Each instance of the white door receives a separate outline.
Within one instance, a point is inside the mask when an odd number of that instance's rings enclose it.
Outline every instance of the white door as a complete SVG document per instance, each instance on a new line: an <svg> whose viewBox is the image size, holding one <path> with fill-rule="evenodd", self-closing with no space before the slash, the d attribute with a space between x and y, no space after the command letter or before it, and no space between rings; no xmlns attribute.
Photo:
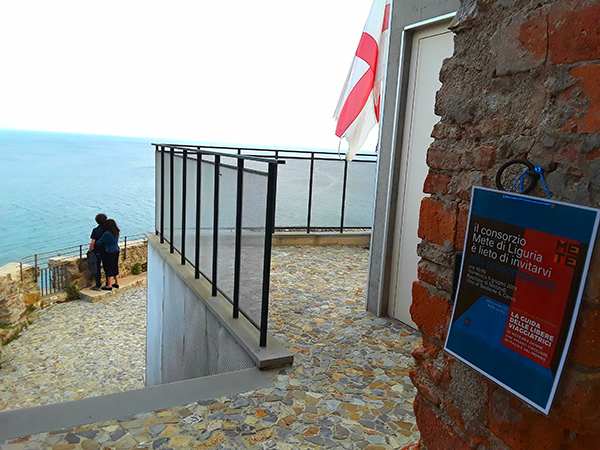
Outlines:
<svg viewBox="0 0 600 450"><path fill-rule="evenodd" d="M398 214L395 228L393 264L396 274L392 287L393 291L390 314L405 323L415 327L409 311L412 300L412 284L417 278L417 265L419 261L417 254L417 245L421 240L417 237L420 203L424 196L423 187L428 171L425 153L433 140L430 135L435 124L440 120L434 113L435 94L441 86L439 74L443 60L453 54L453 33L447 29L448 23L441 25L430 26L414 31L411 57L404 136L402 149L400 181L398 192Z"/></svg>

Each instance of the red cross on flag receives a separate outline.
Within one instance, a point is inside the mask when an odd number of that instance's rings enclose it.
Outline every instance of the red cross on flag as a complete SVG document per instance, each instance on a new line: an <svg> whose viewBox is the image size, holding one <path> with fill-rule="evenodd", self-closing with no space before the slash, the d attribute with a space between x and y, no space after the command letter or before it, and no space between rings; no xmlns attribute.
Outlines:
<svg viewBox="0 0 600 450"><path fill-rule="evenodd" d="M346 139L349 145L346 159L351 161L366 140L371 129L378 123L380 114L380 107L385 69L385 61L387 52L388 32L390 17L390 0L374 0L347 78L335 111L334 117L337 121L336 136Z"/></svg>

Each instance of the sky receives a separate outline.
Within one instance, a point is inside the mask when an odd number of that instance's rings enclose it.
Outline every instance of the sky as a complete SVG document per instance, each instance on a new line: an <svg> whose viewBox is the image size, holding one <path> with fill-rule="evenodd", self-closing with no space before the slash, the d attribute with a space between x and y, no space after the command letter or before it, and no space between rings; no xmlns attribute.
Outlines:
<svg viewBox="0 0 600 450"><path fill-rule="evenodd" d="M133 136L252 146L270 146L337 149L339 140L335 135L335 121L332 117L371 6L371 0L307 0L299 1L263 0L172 0L165 2L150 0L106 0L102 2L54 0L20 0L0 2L0 129L19 129ZM375 128L363 150L375 149L377 132Z"/></svg>

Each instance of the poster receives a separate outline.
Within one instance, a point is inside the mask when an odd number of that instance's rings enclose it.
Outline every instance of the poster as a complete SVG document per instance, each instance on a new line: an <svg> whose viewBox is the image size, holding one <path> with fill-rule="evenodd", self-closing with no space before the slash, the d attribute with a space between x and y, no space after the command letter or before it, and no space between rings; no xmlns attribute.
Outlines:
<svg viewBox="0 0 600 450"><path fill-rule="evenodd" d="M447 351L544 413L548 414L566 357L576 320L599 219L599 210L483 188L474 187L459 282L452 319L445 347Z"/></svg>

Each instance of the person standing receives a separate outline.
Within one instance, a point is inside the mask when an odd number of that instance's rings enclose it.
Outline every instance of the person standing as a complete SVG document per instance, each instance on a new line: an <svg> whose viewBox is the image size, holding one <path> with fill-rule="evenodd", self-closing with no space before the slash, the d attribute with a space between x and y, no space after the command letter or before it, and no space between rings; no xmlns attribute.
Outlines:
<svg viewBox="0 0 600 450"><path fill-rule="evenodd" d="M94 274L96 281L96 285L91 288L92 290L99 291L101 290L102 282L101 265L105 250L105 244L97 244L97 242L105 232L104 225L107 220L107 216L103 213L96 214L95 220L98 226L93 229L90 237L91 241L89 250L94 252L97 259L96 270Z"/></svg>
<svg viewBox="0 0 600 450"><path fill-rule="evenodd" d="M101 237L95 244L105 244L105 250L103 260L103 264L107 280L106 286L101 287L102 290L112 290L112 288L119 288L119 257L120 249L118 245L118 241L120 230L113 219L108 219L104 224L104 229L105 231Z"/></svg>

